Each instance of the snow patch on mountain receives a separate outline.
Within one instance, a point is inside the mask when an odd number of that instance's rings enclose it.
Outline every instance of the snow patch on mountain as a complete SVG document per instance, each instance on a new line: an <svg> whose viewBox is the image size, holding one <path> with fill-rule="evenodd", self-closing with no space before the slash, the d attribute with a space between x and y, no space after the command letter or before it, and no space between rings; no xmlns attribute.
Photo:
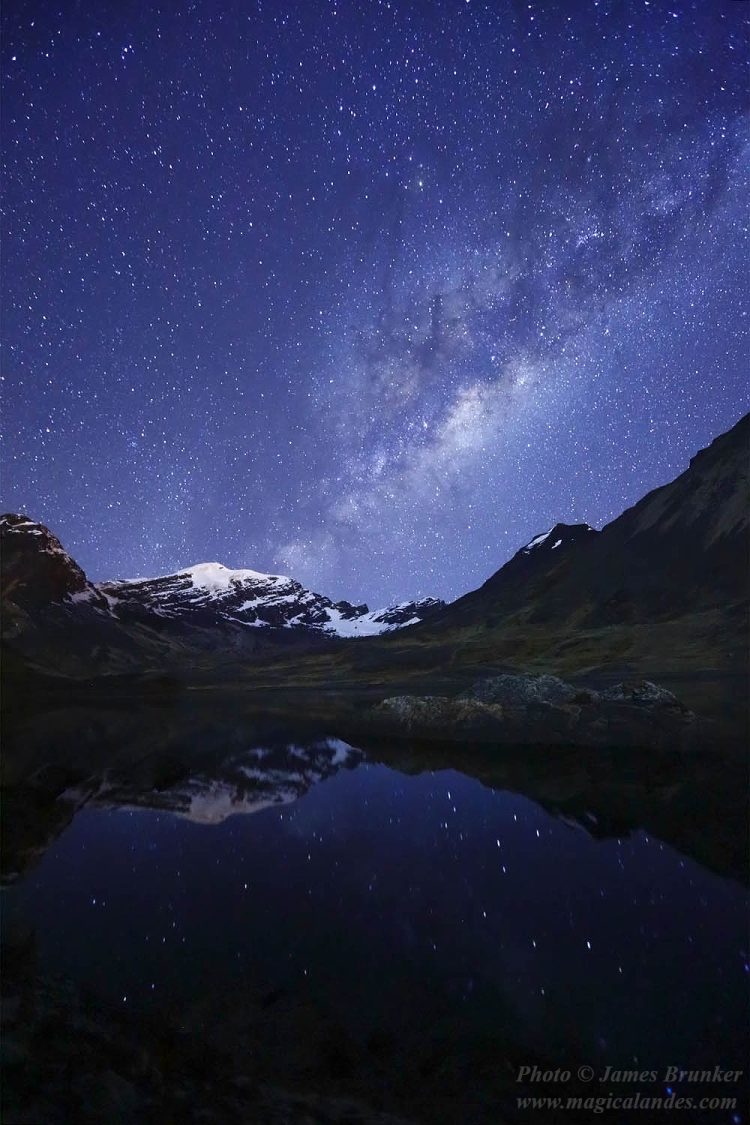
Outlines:
<svg viewBox="0 0 750 1125"><path fill-rule="evenodd" d="M208 562L198 564L181 571L148 579L140 578L118 580L119 585L137 585L146 582L165 582L176 579L187 579L197 591L202 589L216 592L229 589L238 583L262 582L264 585L292 583L291 579L285 576L269 575L249 569L231 569L217 562Z"/></svg>
<svg viewBox="0 0 750 1125"><path fill-rule="evenodd" d="M541 549L548 550L555 550L562 546L566 546L590 535L599 534L587 524L569 525L558 523L545 532L535 536L517 553L521 555L528 555ZM553 543L548 542L554 538Z"/></svg>
<svg viewBox="0 0 750 1125"><path fill-rule="evenodd" d="M540 547L550 536L554 528L552 528L548 531L540 534L531 539L523 549L526 553Z"/></svg>
<svg viewBox="0 0 750 1125"><path fill-rule="evenodd" d="M388 614L392 612L393 608L376 611L369 611L352 618L345 617L338 608L334 606L326 610L328 621L321 626L321 630L342 637L360 637L377 635L410 625L418 623L422 618L418 615L413 613L402 620L388 620ZM411 603L411 611L420 606L424 607L432 599L425 599L424 603Z"/></svg>

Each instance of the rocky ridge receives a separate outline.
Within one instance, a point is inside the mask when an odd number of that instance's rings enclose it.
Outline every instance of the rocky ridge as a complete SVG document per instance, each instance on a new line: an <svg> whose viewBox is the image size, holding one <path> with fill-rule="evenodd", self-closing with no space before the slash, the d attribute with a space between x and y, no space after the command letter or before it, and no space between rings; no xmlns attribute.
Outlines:
<svg viewBox="0 0 750 1125"><path fill-rule="evenodd" d="M262 628L306 629L344 637L370 636L420 622L443 605L437 599L427 598L371 612L366 604L354 605L346 601L337 602L306 588L291 577L266 574L247 569L232 570L219 563L203 563L160 578L103 582L97 588L107 598L111 611L121 620L144 611L166 617L218 618L248 626Z"/></svg>
<svg viewBox="0 0 750 1125"><path fill-rule="evenodd" d="M22 612L36 616L51 604L73 609L86 606L118 622L148 625L172 619L203 628L228 624L269 630L283 629L350 638L376 635L422 622L444 605L436 598L425 598L371 611L366 604L355 605L346 601L334 601L304 587L291 577L265 574L250 569L232 570L219 563L202 563L162 577L92 583L49 529L21 514L0 515L0 535L3 551L3 600Z"/></svg>

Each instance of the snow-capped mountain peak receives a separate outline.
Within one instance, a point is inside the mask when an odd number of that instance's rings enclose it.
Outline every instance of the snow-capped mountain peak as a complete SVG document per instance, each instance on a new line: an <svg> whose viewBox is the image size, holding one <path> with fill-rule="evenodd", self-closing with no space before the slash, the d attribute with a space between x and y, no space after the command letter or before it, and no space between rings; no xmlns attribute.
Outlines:
<svg viewBox="0 0 750 1125"><path fill-rule="evenodd" d="M324 596L309 590L288 576L271 575L249 569L231 569L217 562L197 564L174 573L151 579L132 579L102 583L99 587L116 616L122 619L134 615L141 617L144 611L172 618L191 618L202 621L213 615L230 622L256 628L299 629L344 637L371 636L418 622L442 604L435 599L425 599L371 612L366 605L353 605L347 601L334 602Z"/></svg>
<svg viewBox="0 0 750 1125"><path fill-rule="evenodd" d="M175 579L187 579L195 588L215 591L226 590L238 583L259 582L264 584L277 583L288 583L293 581L285 576L269 575L249 569L231 569L218 562L206 562L189 567L184 570L152 579L142 578L119 580L120 585L136 585L148 581L159 581Z"/></svg>

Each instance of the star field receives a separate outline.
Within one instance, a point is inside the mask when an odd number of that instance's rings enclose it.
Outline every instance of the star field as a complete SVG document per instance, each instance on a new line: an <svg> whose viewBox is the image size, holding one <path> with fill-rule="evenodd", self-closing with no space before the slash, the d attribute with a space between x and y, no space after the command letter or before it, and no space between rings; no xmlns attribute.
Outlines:
<svg viewBox="0 0 750 1125"><path fill-rule="evenodd" d="M686 467L690 456L747 411L747 5L740 3L490 3L485 0L299 0L239 4L7 4L4 15L4 507L46 522L93 579L165 573L203 560L291 575L328 595L378 604L426 594L451 598L480 583L522 544L558 520L599 525Z"/></svg>

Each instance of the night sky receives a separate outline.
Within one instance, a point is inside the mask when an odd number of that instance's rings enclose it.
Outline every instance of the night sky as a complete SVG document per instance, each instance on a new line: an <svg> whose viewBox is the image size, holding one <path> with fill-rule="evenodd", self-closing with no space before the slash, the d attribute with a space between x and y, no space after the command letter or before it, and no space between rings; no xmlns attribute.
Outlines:
<svg viewBox="0 0 750 1125"><path fill-rule="evenodd" d="M326 594L379 604L426 593L451 598L480 583L526 541L558 520L599 525L686 467L690 456L747 411L747 105L749 4L731 0L529 3L480 0L262 0L257 2L44 4L8 0L4 16L4 510L21 510L50 526L93 579L162 574L204 560L292 575Z"/></svg>

